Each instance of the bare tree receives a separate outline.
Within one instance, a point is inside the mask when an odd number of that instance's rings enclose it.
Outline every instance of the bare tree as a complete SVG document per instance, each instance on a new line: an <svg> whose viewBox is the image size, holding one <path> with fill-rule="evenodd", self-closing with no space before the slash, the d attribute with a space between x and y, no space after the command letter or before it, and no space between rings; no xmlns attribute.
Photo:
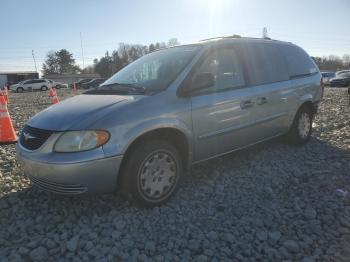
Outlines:
<svg viewBox="0 0 350 262"><path fill-rule="evenodd" d="M168 40L168 46L170 47L175 46L180 44L178 40L176 39L178 38L172 38Z"/></svg>

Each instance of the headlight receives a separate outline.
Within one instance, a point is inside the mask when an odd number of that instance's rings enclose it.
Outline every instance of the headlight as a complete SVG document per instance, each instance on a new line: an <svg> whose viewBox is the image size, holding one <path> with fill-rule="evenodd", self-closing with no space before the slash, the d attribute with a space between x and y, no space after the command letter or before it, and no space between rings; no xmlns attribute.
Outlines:
<svg viewBox="0 0 350 262"><path fill-rule="evenodd" d="M69 131L64 133L59 137L54 146L54 151L59 152L77 152L90 150L101 146L106 143L109 139L110 135L107 131L99 131L87 130L85 131Z"/></svg>

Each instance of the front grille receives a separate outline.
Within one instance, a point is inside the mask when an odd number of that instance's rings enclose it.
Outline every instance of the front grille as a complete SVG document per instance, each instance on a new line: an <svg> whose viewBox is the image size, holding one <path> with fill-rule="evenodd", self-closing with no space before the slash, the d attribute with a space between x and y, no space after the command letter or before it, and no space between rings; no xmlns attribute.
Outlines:
<svg viewBox="0 0 350 262"><path fill-rule="evenodd" d="M83 186L74 184L66 184L58 183L46 180L46 179L34 177L35 176L28 175L28 177L33 183L35 185L44 190L59 194L70 195L74 195L81 194L87 191L87 188Z"/></svg>
<svg viewBox="0 0 350 262"><path fill-rule="evenodd" d="M26 125L23 129L21 133L20 140L21 145L27 149L31 150L35 150L41 147L51 135L53 132L48 130L40 129L32 127Z"/></svg>

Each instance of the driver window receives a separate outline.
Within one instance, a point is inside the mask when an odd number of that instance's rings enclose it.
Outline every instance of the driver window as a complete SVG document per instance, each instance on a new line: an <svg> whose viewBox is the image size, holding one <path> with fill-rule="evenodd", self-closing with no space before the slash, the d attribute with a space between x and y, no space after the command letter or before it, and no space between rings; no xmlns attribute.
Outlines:
<svg viewBox="0 0 350 262"><path fill-rule="evenodd" d="M243 87L245 84L242 67L241 66L238 58L234 50L226 48L224 49L217 49L212 52L203 62L198 69L196 74L203 73L212 73L214 77L215 81L215 85L212 87L207 89L206 91L219 91L227 89L237 89Z"/></svg>

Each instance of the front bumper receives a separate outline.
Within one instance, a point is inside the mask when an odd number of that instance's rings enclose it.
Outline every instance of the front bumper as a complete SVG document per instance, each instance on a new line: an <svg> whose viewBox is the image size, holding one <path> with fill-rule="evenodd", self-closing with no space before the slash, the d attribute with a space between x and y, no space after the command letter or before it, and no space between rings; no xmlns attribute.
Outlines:
<svg viewBox="0 0 350 262"><path fill-rule="evenodd" d="M111 192L116 189L118 172L122 161L122 155L111 157L85 161L69 162L68 163L62 162L53 163L43 162L39 160L33 160L28 157L29 153L22 148L19 143L16 145L17 158L24 170L24 172L33 183L39 187L45 190L61 194L74 195L88 192L90 193Z"/></svg>

